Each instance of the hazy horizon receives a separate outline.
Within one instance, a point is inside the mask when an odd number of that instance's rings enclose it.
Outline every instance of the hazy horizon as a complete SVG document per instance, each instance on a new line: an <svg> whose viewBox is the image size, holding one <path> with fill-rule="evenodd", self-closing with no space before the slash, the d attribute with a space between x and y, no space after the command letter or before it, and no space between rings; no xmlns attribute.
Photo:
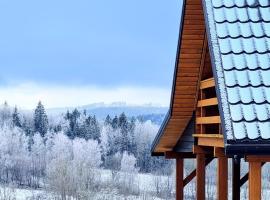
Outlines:
<svg viewBox="0 0 270 200"><path fill-rule="evenodd" d="M47 108L64 107L75 107L100 102L108 103L119 102L125 102L129 104L158 104L164 106L169 106L170 95L175 59L180 19L180 11L181 2L174 0L169 2L160 0L144 1L140 0L132 1L117 0L112 2L102 0L94 1L79 0L75 2L61 0L57 1L49 0L45 2L30 0L23 1L15 0L0 2L0 23L1 27L0 38L0 103L6 101L11 105L17 105L26 109L33 109L40 99Z"/></svg>

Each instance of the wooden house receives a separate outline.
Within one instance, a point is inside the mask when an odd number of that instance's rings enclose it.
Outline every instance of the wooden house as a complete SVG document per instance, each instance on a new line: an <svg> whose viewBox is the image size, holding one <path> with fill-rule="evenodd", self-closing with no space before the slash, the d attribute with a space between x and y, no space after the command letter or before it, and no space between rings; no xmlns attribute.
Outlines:
<svg viewBox="0 0 270 200"><path fill-rule="evenodd" d="M184 199L183 188L196 176L196 195L198 200L205 200L205 168L213 159L217 159L217 199L228 200L228 187L232 187L233 200L240 199L240 189L243 184L248 181L249 187L249 200L261 200L261 168L263 164L270 161L270 0L184 0L178 47L172 92L170 109L152 146L152 156L164 156L169 159L176 159L177 189L177 200ZM184 159L196 159L196 168L188 177L183 177L183 171ZM232 185L228 186L228 159L232 159L232 174L233 178ZM240 177L241 161L249 163L249 172L244 176Z"/></svg>

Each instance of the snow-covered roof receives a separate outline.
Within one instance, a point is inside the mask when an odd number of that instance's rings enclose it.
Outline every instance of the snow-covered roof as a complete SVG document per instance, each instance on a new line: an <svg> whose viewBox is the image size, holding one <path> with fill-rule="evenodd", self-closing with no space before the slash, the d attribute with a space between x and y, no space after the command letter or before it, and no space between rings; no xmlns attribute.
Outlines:
<svg viewBox="0 0 270 200"><path fill-rule="evenodd" d="M262 143L266 142L270 143L270 0L204 0L204 8L209 41L209 45L216 78L218 96L220 100L220 105L222 120L224 127L225 135L228 145L231 143L245 143L250 142L254 143L258 142Z"/></svg>

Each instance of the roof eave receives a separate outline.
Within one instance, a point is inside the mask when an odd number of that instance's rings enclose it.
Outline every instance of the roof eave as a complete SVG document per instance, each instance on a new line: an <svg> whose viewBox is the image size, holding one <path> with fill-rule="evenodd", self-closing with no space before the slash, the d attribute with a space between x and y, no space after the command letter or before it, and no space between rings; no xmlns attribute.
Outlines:
<svg viewBox="0 0 270 200"><path fill-rule="evenodd" d="M164 156L164 152L157 152L155 151L158 144L161 138L168 123L171 118L171 109L168 110L170 111L168 111L158 132L156 137L155 138L151 148L151 155L154 156Z"/></svg>
<svg viewBox="0 0 270 200"><path fill-rule="evenodd" d="M227 156L231 156L238 155L242 156L249 155L269 155L270 153L270 145L268 144L227 144L225 150Z"/></svg>
<svg viewBox="0 0 270 200"><path fill-rule="evenodd" d="M171 119L173 106L174 102L175 91L176 85L177 71L178 73L179 57L181 44L182 34L183 25L185 10L185 5L186 1L184 0L183 1L182 10L180 23L179 28L178 44L177 47L176 58L174 71L174 75L171 93L171 97L169 110L164 120L152 145L151 151L151 155L154 156L159 156L163 155L164 157L164 152L156 152L155 150L160 140L169 121Z"/></svg>

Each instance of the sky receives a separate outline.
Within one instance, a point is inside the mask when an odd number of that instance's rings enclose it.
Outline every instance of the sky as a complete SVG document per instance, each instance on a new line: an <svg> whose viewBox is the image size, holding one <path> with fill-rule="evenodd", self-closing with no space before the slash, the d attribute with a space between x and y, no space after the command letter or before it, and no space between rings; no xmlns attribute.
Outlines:
<svg viewBox="0 0 270 200"><path fill-rule="evenodd" d="M180 16L181 1L177 0L166 1L162 0L70 0L2 0L0 4L0 101L7 101L12 105L17 105L24 108L33 108L40 99L48 107L61 107L82 105L99 102L111 103L117 101L126 102L132 104L141 104L150 103L164 105L168 105L170 96L177 45Z"/></svg>

